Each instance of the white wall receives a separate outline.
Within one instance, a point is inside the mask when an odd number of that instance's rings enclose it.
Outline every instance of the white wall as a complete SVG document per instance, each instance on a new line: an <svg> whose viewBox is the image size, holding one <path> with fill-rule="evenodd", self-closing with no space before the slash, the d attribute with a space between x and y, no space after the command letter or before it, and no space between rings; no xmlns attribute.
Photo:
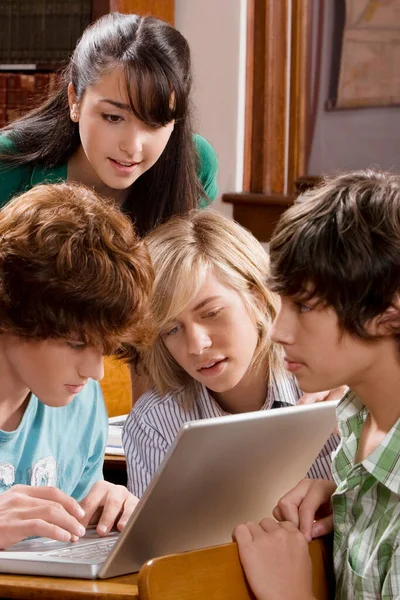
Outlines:
<svg viewBox="0 0 400 600"><path fill-rule="evenodd" d="M218 181L220 196L224 192L242 191L243 162L245 67L246 0L175 0L175 26L186 38L191 48L194 76L193 100L195 107L195 130L206 138L216 150L219 160L219 170ZM232 206L221 202L219 197L214 203L214 207L231 216Z"/></svg>

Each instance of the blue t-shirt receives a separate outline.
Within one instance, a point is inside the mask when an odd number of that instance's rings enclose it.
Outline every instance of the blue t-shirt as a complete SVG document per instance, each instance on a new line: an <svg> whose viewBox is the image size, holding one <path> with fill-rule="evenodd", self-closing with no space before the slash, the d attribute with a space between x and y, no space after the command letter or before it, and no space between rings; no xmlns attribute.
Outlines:
<svg viewBox="0 0 400 600"><path fill-rule="evenodd" d="M79 501L85 497L95 482L103 479L102 469L108 430L108 421L100 386L94 380L89 380L82 391L76 395L71 403L63 407L50 407L42 403L32 394L24 415L17 429L11 432L0 430L0 494L15 484L21 484L37 486L55 486Z"/></svg>

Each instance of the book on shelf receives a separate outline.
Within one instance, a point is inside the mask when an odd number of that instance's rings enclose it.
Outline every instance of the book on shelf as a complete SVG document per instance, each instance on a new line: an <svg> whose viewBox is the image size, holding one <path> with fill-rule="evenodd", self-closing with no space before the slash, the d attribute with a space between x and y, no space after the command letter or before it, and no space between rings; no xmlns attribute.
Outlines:
<svg viewBox="0 0 400 600"><path fill-rule="evenodd" d="M122 444L122 430L126 419L128 415L119 415L121 416L109 417L109 426L107 443L106 450L106 454L119 455L124 455L124 452Z"/></svg>
<svg viewBox="0 0 400 600"><path fill-rule="evenodd" d="M91 20L92 0L47 0L43 1L33 0L0 0L0 21L1 25L0 48L0 62L5 63L49 63L58 64L65 61L73 50L78 40Z"/></svg>

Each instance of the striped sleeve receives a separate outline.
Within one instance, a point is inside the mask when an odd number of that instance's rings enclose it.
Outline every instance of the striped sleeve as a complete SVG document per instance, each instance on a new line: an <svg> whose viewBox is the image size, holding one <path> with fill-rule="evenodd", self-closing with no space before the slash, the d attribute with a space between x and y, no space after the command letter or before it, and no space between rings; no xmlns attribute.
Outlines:
<svg viewBox="0 0 400 600"><path fill-rule="evenodd" d="M340 437L336 434L332 434L318 455L312 466L307 474L307 478L318 479L333 480L332 469L332 455L336 450L340 441Z"/></svg>
<svg viewBox="0 0 400 600"><path fill-rule="evenodd" d="M128 487L130 491L139 497L143 494L159 467L167 451L170 447L184 423L191 420L197 420L201 417L195 402L191 408L185 406L181 401L179 393L169 393L162 397L156 390L149 390L142 395L135 404L127 418L123 431L123 445L127 463Z"/></svg>
<svg viewBox="0 0 400 600"><path fill-rule="evenodd" d="M123 445L126 457L127 464L128 486L129 491L140 498L149 484L153 476L157 470L170 444L167 441L160 432L151 425L145 418L141 418L140 412L132 410L127 419L123 431Z"/></svg>

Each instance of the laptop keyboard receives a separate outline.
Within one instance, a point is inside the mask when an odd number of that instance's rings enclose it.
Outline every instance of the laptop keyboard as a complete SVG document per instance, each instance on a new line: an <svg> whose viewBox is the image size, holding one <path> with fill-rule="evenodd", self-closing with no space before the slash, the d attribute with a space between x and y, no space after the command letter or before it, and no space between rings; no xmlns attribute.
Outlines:
<svg viewBox="0 0 400 600"><path fill-rule="evenodd" d="M116 538L108 540L97 540L92 543L73 545L66 547L40 553L41 556L50 556L75 561L94 560L101 562L105 560L116 542Z"/></svg>

